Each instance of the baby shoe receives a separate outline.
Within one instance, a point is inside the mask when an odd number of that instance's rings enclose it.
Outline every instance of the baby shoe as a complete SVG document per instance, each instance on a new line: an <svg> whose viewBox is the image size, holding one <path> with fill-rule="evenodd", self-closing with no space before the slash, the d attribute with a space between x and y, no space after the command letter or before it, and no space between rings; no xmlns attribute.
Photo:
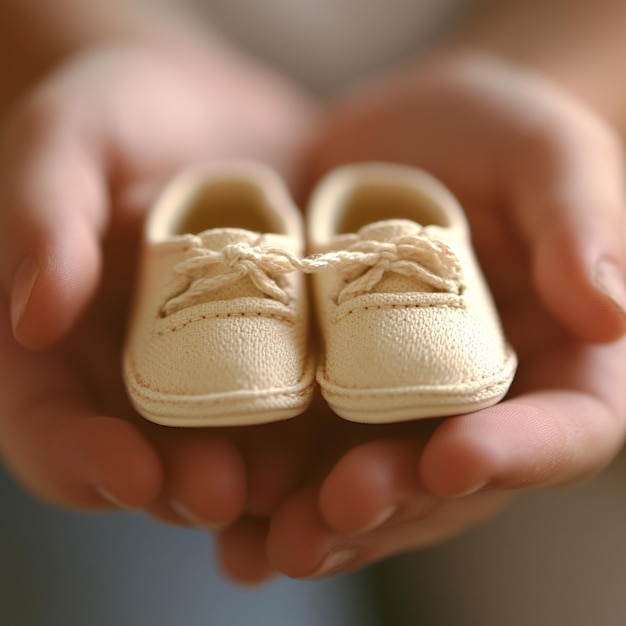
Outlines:
<svg viewBox="0 0 626 626"><path fill-rule="evenodd" d="M308 348L308 309L302 273L293 271L294 262L299 260L304 242L302 219L278 175L256 163L238 162L199 166L183 172L168 185L147 218L135 297L123 358L123 371L129 397L139 413L153 422L174 426L242 425L286 419L302 412L311 401L315 369Z"/></svg>
<svg viewBox="0 0 626 626"><path fill-rule="evenodd" d="M516 370L516 358L503 335L496 310L471 248L468 225L459 203L442 184L423 171L396 164L370 163L345 166L327 175L314 190L309 208L308 223L314 291L324 354L316 375L324 397L337 414L351 421L381 423L470 412L497 403L508 390Z"/></svg>

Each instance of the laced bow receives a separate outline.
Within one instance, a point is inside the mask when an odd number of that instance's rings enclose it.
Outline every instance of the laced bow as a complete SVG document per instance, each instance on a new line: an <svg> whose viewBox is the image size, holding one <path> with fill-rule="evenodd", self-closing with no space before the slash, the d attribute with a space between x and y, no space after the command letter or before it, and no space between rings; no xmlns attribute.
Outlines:
<svg viewBox="0 0 626 626"><path fill-rule="evenodd" d="M337 268L346 278L346 283L338 295L338 304L372 290L382 279L387 271L416 279L438 292L460 293L460 267L455 255L446 244L422 232L415 235L399 237L388 242L372 241L358 241L344 249L302 258L278 246L268 245L251 245L243 242L227 245L219 250L211 250L205 247L200 237L191 237L190 256L175 267L175 272L187 276L191 281L187 289L167 302L162 310L165 316L202 301L205 294L235 282L247 276L262 293L284 304L289 304L290 296L280 284L280 277L294 271L312 274L331 268ZM220 266L222 271L211 276L206 276L208 270Z"/></svg>
<svg viewBox="0 0 626 626"><path fill-rule="evenodd" d="M227 245L219 250L212 250L207 248L200 237L192 236L190 254L188 258L180 262L175 268L175 273L188 277L191 281L187 289L167 302L162 310L165 316L202 301L203 295L235 282L247 276L258 289L267 296L284 304L289 302L290 296L279 283L279 277L297 269L301 261L296 255L278 246L256 246L241 242ZM220 271L211 276L206 275L211 269L220 266Z"/></svg>
<svg viewBox="0 0 626 626"><path fill-rule="evenodd" d="M328 267L337 267L346 277L346 284L339 293L337 300L339 304L364 293L370 292L382 279L386 271L413 278L439 292L459 293L461 272L457 257L446 244L422 232L415 235L398 237L388 242L372 241L362 241L354 243L345 249L307 258L309 266L314 271Z"/></svg>

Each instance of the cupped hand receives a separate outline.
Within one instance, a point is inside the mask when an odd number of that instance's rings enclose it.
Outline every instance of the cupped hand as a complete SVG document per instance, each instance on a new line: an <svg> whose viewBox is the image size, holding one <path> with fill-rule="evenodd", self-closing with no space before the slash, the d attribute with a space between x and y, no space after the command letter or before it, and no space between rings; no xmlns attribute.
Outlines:
<svg viewBox="0 0 626 626"><path fill-rule="evenodd" d="M140 223L155 186L184 164L201 158L256 157L276 166L289 179L297 161L297 142L312 120L310 105L283 82L246 65L193 51L129 48L95 52L65 66L32 93L4 125L0 151L0 276L8 297L2 311L0 452L13 472L38 495L60 504L90 508L120 506L146 510L167 521L219 528L240 519L220 534L223 569L240 581L260 580L274 570L305 578L358 567L397 552L440 541L495 513L517 489L560 484L588 476L608 462L622 443L625 399L617 376L626 347L620 338L625 326L622 161L617 138L593 114L551 86L513 69L474 59L411 70L345 99L330 115L328 127L314 155L311 180L341 162L378 159L407 162L431 170L456 192L470 217L477 250L501 310L506 329L520 356L520 371L510 398L496 407L467 416L378 428L345 423L318 401L305 415L285 423L244 429L184 430L157 427L137 418L129 406L119 378L119 357Z"/></svg>
<svg viewBox="0 0 626 626"><path fill-rule="evenodd" d="M313 577L357 568L393 554L442 541L495 514L518 490L558 486L591 476L610 462L622 445L626 420L626 390L621 375L626 356L626 302L623 156L618 136L590 110L548 82L522 70L480 57L448 58L410 69L349 94L333 110L312 158L312 181L326 170L345 162L379 160L402 162L425 168L441 179L458 196L470 220L475 248L499 307L506 331L519 356L519 372L510 394L501 404L472 414L386 427L343 425L316 406L316 418L327 421L326 441L335 443L332 459L324 454L302 485L277 508L264 534L257 526L255 537L236 525L223 538L223 560L235 574L264 559L278 570L294 577ZM258 548L243 554L235 545L244 536Z"/></svg>
<svg viewBox="0 0 626 626"><path fill-rule="evenodd" d="M313 104L291 84L228 52L194 45L145 44L89 50L66 63L24 97L3 125L0 138L0 279L4 293L0 310L0 453L10 470L34 493L55 504L91 509L115 506L148 511L163 520L207 527L224 525L239 516L248 497L245 453L256 431L222 437L220 431L160 428L136 417L127 400L120 377L120 355L141 222L156 188L178 169L193 161L232 158L259 159L277 168L288 180L292 178L299 144L315 117ZM295 434L287 424L270 441L296 440L306 430L300 423ZM274 488L271 478L263 484L266 491Z"/></svg>

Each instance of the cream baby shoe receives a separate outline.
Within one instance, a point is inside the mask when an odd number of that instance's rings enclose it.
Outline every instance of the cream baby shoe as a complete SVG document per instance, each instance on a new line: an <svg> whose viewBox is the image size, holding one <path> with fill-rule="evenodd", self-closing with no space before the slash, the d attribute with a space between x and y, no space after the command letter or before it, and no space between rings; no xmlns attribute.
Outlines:
<svg viewBox="0 0 626 626"><path fill-rule="evenodd" d="M314 382L314 367L308 348L308 309L302 273L293 271L294 262L299 260L304 240L301 217L276 173L253 163L237 162L194 168L180 174L166 188L147 219L135 297L123 358L123 371L129 396L138 412L151 421L172 426L240 425L286 419L302 412L310 403Z"/></svg>
<svg viewBox="0 0 626 626"><path fill-rule="evenodd" d="M493 302L472 251L466 218L457 201L443 185L423 171L396 164L371 163L341 167L328 175L314 191L308 213L308 221L315 300L325 354L316 375L325 399L337 414L352 421L382 423L470 412L496 403L506 394L516 370L516 357L506 343Z"/></svg>

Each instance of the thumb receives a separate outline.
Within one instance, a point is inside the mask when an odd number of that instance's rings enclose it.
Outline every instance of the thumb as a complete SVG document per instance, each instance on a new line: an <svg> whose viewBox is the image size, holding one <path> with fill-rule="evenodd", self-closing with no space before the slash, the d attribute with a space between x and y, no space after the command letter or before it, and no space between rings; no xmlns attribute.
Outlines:
<svg viewBox="0 0 626 626"><path fill-rule="evenodd" d="M35 94L7 120L0 141L0 281L8 296L14 335L25 346L37 349L48 347L59 340L71 329L96 289L100 272L100 237L105 226L107 211L106 189L97 136L90 127L86 112L70 102Z"/></svg>
<svg viewBox="0 0 626 626"><path fill-rule="evenodd" d="M586 340L601 342L616 340L626 331L626 199L624 194L623 159L621 148L610 131L586 119L575 128L555 126L528 150L519 152L518 166L514 168L513 197L514 216L529 247L533 278L536 288L546 307L565 327Z"/></svg>

